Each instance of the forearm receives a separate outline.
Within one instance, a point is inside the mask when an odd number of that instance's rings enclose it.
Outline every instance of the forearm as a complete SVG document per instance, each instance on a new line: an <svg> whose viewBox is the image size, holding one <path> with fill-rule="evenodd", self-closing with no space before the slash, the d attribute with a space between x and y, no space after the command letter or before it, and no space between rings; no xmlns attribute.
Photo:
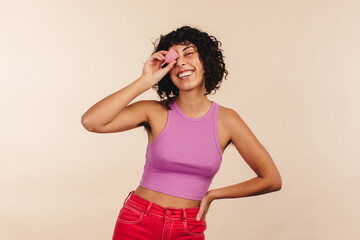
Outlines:
<svg viewBox="0 0 360 240"><path fill-rule="evenodd" d="M125 108L131 101L141 94L147 90L151 88L151 86L148 81L141 77L140 77L130 84L116 92L110 95L93 105L88 111L82 115L82 121L83 125L92 126L98 126L107 124L115 118L121 110Z"/></svg>
<svg viewBox="0 0 360 240"><path fill-rule="evenodd" d="M229 198L237 198L258 195L279 190L281 188L272 181L268 179L260 177L256 177L249 180L240 183L217 189L213 189L208 192L209 196L212 200L218 199Z"/></svg>

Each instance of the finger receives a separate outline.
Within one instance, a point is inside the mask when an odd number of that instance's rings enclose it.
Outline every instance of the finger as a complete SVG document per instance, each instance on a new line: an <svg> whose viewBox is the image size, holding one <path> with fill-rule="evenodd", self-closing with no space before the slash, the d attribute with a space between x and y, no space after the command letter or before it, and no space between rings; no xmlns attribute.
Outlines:
<svg viewBox="0 0 360 240"><path fill-rule="evenodd" d="M171 63L165 63L166 65L167 66L163 67L163 69L165 72L169 72L174 65L176 63L172 62L169 62Z"/></svg>
<svg viewBox="0 0 360 240"><path fill-rule="evenodd" d="M157 55L153 55L153 57L152 55L150 59L153 61L158 59L158 56Z"/></svg>
<svg viewBox="0 0 360 240"><path fill-rule="evenodd" d="M166 55L168 51L164 50L162 50L160 51L153 53L155 54L163 56Z"/></svg>
<svg viewBox="0 0 360 240"><path fill-rule="evenodd" d="M171 62L164 68L166 68L171 69L175 64L177 61L175 60Z"/></svg>
<svg viewBox="0 0 360 240"><path fill-rule="evenodd" d="M156 59L158 59L160 61L164 60L158 55L157 54Z"/></svg>
<svg viewBox="0 0 360 240"><path fill-rule="evenodd" d="M152 54L151 57L162 56L164 55L160 52L156 52Z"/></svg>
<svg viewBox="0 0 360 240"><path fill-rule="evenodd" d="M152 61L157 60L161 62L164 60L158 55L155 55L151 57L151 59Z"/></svg>
<svg viewBox="0 0 360 240"><path fill-rule="evenodd" d="M163 58L165 59L165 54L166 56L167 52L158 52L158 55Z"/></svg>
<svg viewBox="0 0 360 240"><path fill-rule="evenodd" d="M202 217L202 211L199 211L196 217L196 220L199 221Z"/></svg>
<svg viewBox="0 0 360 240"><path fill-rule="evenodd" d="M154 53L152 57L154 60L155 58L158 59L159 61L163 61L165 58L162 54L158 53Z"/></svg>
<svg viewBox="0 0 360 240"><path fill-rule="evenodd" d="M164 56L161 54L159 54L159 58L160 56L161 60L165 60L165 56Z"/></svg>

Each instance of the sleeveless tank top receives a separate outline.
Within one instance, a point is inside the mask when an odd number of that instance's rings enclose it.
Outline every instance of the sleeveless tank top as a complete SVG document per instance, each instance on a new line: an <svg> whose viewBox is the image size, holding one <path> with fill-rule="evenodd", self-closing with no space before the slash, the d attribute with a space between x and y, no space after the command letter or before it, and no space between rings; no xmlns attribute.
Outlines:
<svg viewBox="0 0 360 240"><path fill-rule="evenodd" d="M202 118L191 118L184 114L176 104L175 98L173 98L169 105L172 110L168 110L168 116L166 124L159 136L146 146L146 159L143 173L140 185L146 188L159 192L183 198L195 200L201 200L207 192L215 174L217 173L221 165L222 159L222 154L217 131L217 118L219 105L213 101L210 109Z"/></svg>

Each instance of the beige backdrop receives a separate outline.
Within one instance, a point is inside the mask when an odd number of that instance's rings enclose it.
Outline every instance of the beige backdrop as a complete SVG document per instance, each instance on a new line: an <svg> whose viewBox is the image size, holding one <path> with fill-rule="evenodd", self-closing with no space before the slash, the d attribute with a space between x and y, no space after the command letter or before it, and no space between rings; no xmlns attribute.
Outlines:
<svg viewBox="0 0 360 240"><path fill-rule="evenodd" d="M360 113L359 109L360 17L360 1L343 0L333 1L300 0L226 1L78 1L0 1L0 71L1 90L0 195L0 240L80 240L111 239L117 215L127 194L138 186L143 170L147 140L143 127L120 133L98 134L86 131L81 124L81 116L94 103L129 84L141 75L143 65L153 50L152 41L183 25L191 25L217 37L222 43L229 76L217 93L208 98L237 111L272 156L282 176L283 186L279 192L243 198L214 200L207 215L208 228L205 233L207 240L229 239L240 240L319 240L360 239L359 223ZM232 144L224 153L222 166L209 189L217 188L245 181L256 176ZM133 100L158 99L154 90L150 90Z"/></svg>

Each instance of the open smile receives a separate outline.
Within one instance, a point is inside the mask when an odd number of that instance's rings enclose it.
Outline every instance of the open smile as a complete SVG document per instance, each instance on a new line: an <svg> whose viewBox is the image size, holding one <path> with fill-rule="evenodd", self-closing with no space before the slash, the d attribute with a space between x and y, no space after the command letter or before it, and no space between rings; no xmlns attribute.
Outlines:
<svg viewBox="0 0 360 240"><path fill-rule="evenodd" d="M178 78L182 79L183 80L190 78L190 76L192 76L194 72L194 70L187 70L183 71L178 74L177 73Z"/></svg>

